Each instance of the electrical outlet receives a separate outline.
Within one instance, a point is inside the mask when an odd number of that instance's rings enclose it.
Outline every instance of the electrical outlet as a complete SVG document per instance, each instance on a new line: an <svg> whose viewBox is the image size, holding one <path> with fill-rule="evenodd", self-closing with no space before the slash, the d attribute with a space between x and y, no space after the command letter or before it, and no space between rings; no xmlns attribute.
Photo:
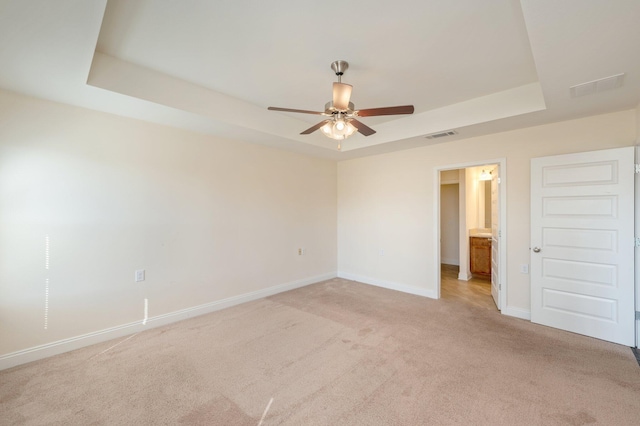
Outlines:
<svg viewBox="0 0 640 426"><path fill-rule="evenodd" d="M520 272L524 274L528 274L529 272L529 265L527 264L522 264L521 263Z"/></svg>
<svg viewBox="0 0 640 426"><path fill-rule="evenodd" d="M379 256L384 256L385 254L385 253L384 249L379 249Z"/></svg>
<svg viewBox="0 0 640 426"><path fill-rule="evenodd" d="M145 270L143 269L139 270L136 270L135 273L135 282L140 282L145 280Z"/></svg>

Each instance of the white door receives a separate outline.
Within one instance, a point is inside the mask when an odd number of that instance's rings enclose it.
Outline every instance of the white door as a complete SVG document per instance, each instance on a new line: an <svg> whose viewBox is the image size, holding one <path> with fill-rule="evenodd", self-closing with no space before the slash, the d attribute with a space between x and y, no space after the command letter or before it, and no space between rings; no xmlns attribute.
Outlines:
<svg viewBox="0 0 640 426"><path fill-rule="evenodd" d="M492 172L491 189L491 220L492 232L491 255L491 293L498 310L501 310L500 301L500 292L501 288L500 284L499 265L499 238L500 234L499 207L499 168L498 167Z"/></svg>
<svg viewBox="0 0 640 426"><path fill-rule="evenodd" d="M533 322L629 346L634 344L634 147L531 159L531 318Z"/></svg>

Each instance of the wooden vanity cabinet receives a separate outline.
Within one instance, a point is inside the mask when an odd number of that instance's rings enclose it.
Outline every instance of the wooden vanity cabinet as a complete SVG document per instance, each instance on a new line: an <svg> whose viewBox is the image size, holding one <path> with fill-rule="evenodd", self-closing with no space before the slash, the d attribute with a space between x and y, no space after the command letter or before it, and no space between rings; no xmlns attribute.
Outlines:
<svg viewBox="0 0 640 426"><path fill-rule="evenodd" d="M491 238L483 237L472 237L470 239L470 265L471 273L474 275L491 276Z"/></svg>

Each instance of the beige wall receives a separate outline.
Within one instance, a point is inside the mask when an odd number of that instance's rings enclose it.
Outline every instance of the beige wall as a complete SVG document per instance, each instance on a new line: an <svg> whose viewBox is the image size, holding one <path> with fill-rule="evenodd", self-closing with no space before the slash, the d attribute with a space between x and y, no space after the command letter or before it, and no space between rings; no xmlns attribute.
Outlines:
<svg viewBox="0 0 640 426"><path fill-rule="evenodd" d="M519 264L529 263L529 161L533 157L633 145L640 130L638 109L353 160L335 163L235 141L229 141L0 91L0 355L42 347L142 321L146 298L149 319L236 297L260 293L280 286L301 285L336 273L425 295L435 295L435 168L507 158L507 178L508 307L529 311L529 275L519 274ZM146 269L146 282L134 283L134 270ZM296 253L303 246L305 256Z"/></svg>
<svg viewBox="0 0 640 426"><path fill-rule="evenodd" d="M501 177L507 181L507 278L507 309L529 312L530 308L529 275L519 273L520 264L529 264L530 159L536 157L633 145L636 138L636 110L619 112L569 121L369 157L345 161L338 164L338 275L366 280L373 283L410 290L420 294L435 295L437 286L434 281L436 225L434 203L436 168L459 164L490 162L495 159L506 158L506 174L501 170ZM379 255L379 249L384 249L384 256Z"/></svg>
<svg viewBox="0 0 640 426"><path fill-rule="evenodd" d="M463 280L467 280L471 279L470 263L469 261L470 257L468 239L467 214L472 207L469 203L469 193L473 188L467 188L467 173L465 168L458 169L460 183L459 188L459 228L458 232L459 238L459 256L458 256L460 263L458 279ZM432 293L432 297L436 297L436 295Z"/></svg>
<svg viewBox="0 0 640 426"><path fill-rule="evenodd" d="M148 301L149 318L285 284L298 284L336 275L336 163L241 142L216 139L212 137L97 112L0 92L0 355L139 321L144 317L144 298ZM146 269L146 282L134 283L134 270ZM49 240L49 269L45 269L45 239ZM298 256L298 247L306 249L304 256Z"/></svg>
<svg viewBox="0 0 640 426"><path fill-rule="evenodd" d="M459 265L459 184L446 184L441 186L440 204L441 210L441 263L453 265Z"/></svg>
<svg viewBox="0 0 640 426"><path fill-rule="evenodd" d="M465 186L464 194L465 202L464 200L465 209L460 219L459 243L460 251L460 270L458 278L462 280L468 280L472 278L470 263L470 239L471 231L479 228L485 228L484 224L485 218L484 201L481 202L480 195L484 196L484 191L479 180L482 171L488 167L480 166L478 167L469 167L459 170L461 177L464 176Z"/></svg>

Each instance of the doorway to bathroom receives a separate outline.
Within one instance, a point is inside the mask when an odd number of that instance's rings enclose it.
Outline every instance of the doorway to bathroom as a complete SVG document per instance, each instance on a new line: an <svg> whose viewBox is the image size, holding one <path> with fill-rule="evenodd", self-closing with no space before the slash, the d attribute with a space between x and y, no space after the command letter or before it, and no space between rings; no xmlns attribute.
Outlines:
<svg viewBox="0 0 640 426"><path fill-rule="evenodd" d="M506 304L506 267L505 208L506 182L503 175L506 168L505 160L501 159L478 163L458 164L436 169L436 227L437 232L436 263L436 281L438 285L438 298L461 300L465 303L493 310L501 310Z"/></svg>

